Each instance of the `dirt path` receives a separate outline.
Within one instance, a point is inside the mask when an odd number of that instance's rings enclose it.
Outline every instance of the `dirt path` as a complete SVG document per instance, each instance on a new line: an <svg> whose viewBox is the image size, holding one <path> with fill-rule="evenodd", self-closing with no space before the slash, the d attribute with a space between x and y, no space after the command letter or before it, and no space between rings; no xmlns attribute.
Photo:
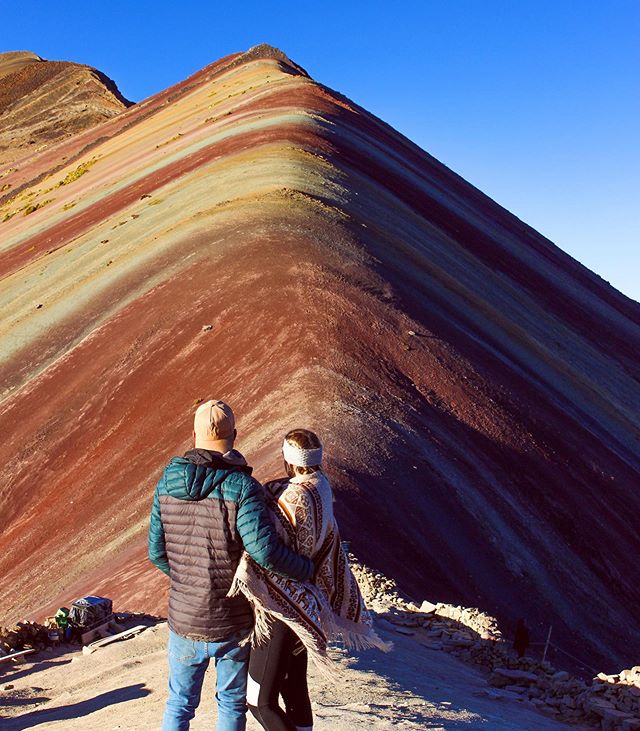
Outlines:
<svg viewBox="0 0 640 731"><path fill-rule="evenodd" d="M374 650L354 654L335 649L341 675L336 682L327 681L312 671L310 685L317 731L386 731L393 728L407 731L430 730L560 731L569 727L540 715L523 701L494 700L482 672L441 651L430 650L411 637L382 630L382 634L396 644L389 655ZM159 729L166 695L166 654L167 626L163 623L149 629L137 638L106 647L88 656L76 651L0 670L0 689L9 684L14 688L0 691L0 727L5 731L22 731L33 728L72 731L110 730L145 731ZM216 716L213 672L207 674L201 707L191 727L195 731L210 731ZM259 725L250 717L247 731L259 731Z"/></svg>

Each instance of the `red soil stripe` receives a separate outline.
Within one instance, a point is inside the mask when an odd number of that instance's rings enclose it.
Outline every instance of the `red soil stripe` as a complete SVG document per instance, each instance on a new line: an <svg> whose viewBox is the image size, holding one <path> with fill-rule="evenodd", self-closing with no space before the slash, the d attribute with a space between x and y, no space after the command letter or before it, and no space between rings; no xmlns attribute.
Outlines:
<svg viewBox="0 0 640 731"><path fill-rule="evenodd" d="M13 182L12 189L0 198L0 204L17 194L28 187L34 185L46 175L50 176L75 160L101 142L129 129L151 116L166 104L175 101L199 85L204 85L227 70L228 66L241 54L233 54L214 63L183 81L126 109L120 114L86 131L48 147L44 152L35 154L7 165L0 169L18 168L17 172L7 179Z"/></svg>
<svg viewBox="0 0 640 731"><path fill-rule="evenodd" d="M317 146L318 138L295 123L242 134L212 144L182 159L151 173L129 186L106 197L102 201L51 227L31 237L19 245L0 255L0 278L7 276L39 258L46 251L55 251L101 222L139 200L142 194L149 194L208 163L250 147L255 149L260 145L267 144L280 140L301 144L305 143Z"/></svg>

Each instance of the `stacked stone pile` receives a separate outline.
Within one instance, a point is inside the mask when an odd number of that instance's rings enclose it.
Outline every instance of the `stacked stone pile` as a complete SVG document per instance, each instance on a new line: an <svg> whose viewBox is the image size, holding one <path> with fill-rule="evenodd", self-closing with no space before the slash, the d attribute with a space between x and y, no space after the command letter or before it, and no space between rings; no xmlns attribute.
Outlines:
<svg viewBox="0 0 640 731"><path fill-rule="evenodd" d="M600 672L593 680L591 685L577 698L581 708L587 713L601 719L601 728L607 731L621 729L625 731L640 731L640 666L622 670L619 674L609 675Z"/></svg>
<svg viewBox="0 0 640 731"><path fill-rule="evenodd" d="M0 627L0 655L8 655L23 650L43 650L51 644L49 637L49 632L46 627L35 622L25 621L16 624L12 628Z"/></svg>
<svg viewBox="0 0 640 731"><path fill-rule="evenodd" d="M408 635L416 635L416 639L425 646L431 649L455 652L467 652L471 650L478 638L477 634L471 629L451 618L438 615L434 612L423 612L415 605L415 609L402 610L397 607L393 607L385 612L380 620L383 624L392 625L395 632Z"/></svg>
<svg viewBox="0 0 640 731"><path fill-rule="evenodd" d="M358 562L353 555L349 554L350 565L358 583L367 606L377 612L383 612L394 606L405 610L418 609L418 606L402 598L398 593L396 583L382 574L371 569Z"/></svg>
<svg viewBox="0 0 640 731"><path fill-rule="evenodd" d="M494 666L488 680L491 686L502 689L509 695L520 697L542 712L566 723L577 723L594 728L599 728L598 719L592 717L581 707L578 698L587 688L586 683L564 671L557 672L548 664L525 658L504 657L502 664Z"/></svg>
<svg viewBox="0 0 640 731"><path fill-rule="evenodd" d="M434 637L442 635L445 640L457 638L472 641L479 637L486 640L501 641L502 636L495 618L483 613L478 608L466 608L443 603L434 604L424 600L420 606L403 598L398 592L396 583L382 574L374 571L359 563L354 556L350 554L350 563L360 587L367 606L379 612L392 612L399 621L398 612L411 612L417 615L412 618L405 617L405 621L427 623Z"/></svg>
<svg viewBox="0 0 640 731"><path fill-rule="evenodd" d="M472 639L476 639L489 640L499 642L503 641L502 634L498 627L498 623L495 618L482 612L476 608L467 608L441 603L434 605L429 602L424 601L420 607L421 611L427 611L433 606L433 613L439 617L445 618L453 620L455 628L461 625L471 630L478 636L471 635Z"/></svg>
<svg viewBox="0 0 640 731"><path fill-rule="evenodd" d="M413 635L417 641L431 649L442 649L481 666L490 672L488 684L497 690L488 692L492 697L518 699L561 721L603 731L640 731L640 666L611 675L600 674L589 684L565 671L558 671L549 663L530 658L517 658L504 640L496 619L476 609L424 601L420 606L401 597L394 582L360 564L351 556L351 564L367 604L379 614L378 622L400 634Z"/></svg>
<svg viewBox="0 0 640 731"><path fill-rule="evenodd" d="M605 731L640 731L640 666L613 676L599 675L589 684L565 671L558 671L549 663L530 658L516 658L497 632L488 639L481 639L491 623L471 610L462 619L468 621L470 616L481 623L480 631L459 624L457 611L448 619L433 612L430 616L418 611L414 616L404 616L397 609L398 617L393 610L385 614L389 622L402 626L421 627L426 631L428 647L451 652L464 659L483 666L490 671L488 684L501 691L494 696L521 699L542 712L564 722Z"/></svg>
<svg viewBox="0 0 640 731"><path fill-rule="evenodd" d="M564 722L604 731L640 731L640 666L611 676L600 674L589 684L565 671L558 671L549 663L530 658L518 658L511 654L506 643L499 638L482 639L482 632L461 628L452 617L448 626L434 613L432 621L422 621L421 626L426 627L428 638L437 637L443 649L482 666L490 671L488 684L502 691L496 697L520 698L542 712Z"/></svg>
<svg viewBox="0 0 640 731"><path fill-rule="evenodd" d="M601 673L588 684L564 671L556 672L549 664L527 659L506 658L502 667L494 666L488 682L492 685L526 697L536 708L566 722L577 723L605 731L640 731L640 666L624 671L617 675L608 676Z"/></svg>
<svg viewBox="0 0 640 731"><path fill-rule="evenodd" d="M50 617L46 620L44 625L32 621L24 620L11 627L0 627L0 657L6 656L24 650L42 651L59 645L60 635L54 618ZM124 611L114 615L116 622L126 626L142 623L152 625L163 619L146 613ZM71 642L78 642L77 636Z"/></svg>

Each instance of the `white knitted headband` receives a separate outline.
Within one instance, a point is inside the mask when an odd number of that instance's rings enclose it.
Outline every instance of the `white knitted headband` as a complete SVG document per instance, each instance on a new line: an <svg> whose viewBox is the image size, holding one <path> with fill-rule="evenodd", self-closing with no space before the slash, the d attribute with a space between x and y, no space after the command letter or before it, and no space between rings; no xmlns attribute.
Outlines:
<svg viewBox="0 0 640 731"><path fill-rule="evenodd" d="M302 467L320 465L322 461L323 451L322 447L311 449L303 449L291 444L285 438L282 449L284 459L288 464Z"/></svg>

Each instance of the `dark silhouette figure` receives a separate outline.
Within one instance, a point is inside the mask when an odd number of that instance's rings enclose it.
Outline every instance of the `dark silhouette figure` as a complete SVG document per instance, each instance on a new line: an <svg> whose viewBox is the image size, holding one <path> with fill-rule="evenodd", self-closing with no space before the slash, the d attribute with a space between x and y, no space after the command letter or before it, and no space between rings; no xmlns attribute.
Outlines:
<svg viewBox="0 0 640 731"><path fill-rule="evenodd" d="M517 623L513 646L517 653L519 658L523 658L530 643L529 636L529 630L523 618L520 618Z"/></svg>

